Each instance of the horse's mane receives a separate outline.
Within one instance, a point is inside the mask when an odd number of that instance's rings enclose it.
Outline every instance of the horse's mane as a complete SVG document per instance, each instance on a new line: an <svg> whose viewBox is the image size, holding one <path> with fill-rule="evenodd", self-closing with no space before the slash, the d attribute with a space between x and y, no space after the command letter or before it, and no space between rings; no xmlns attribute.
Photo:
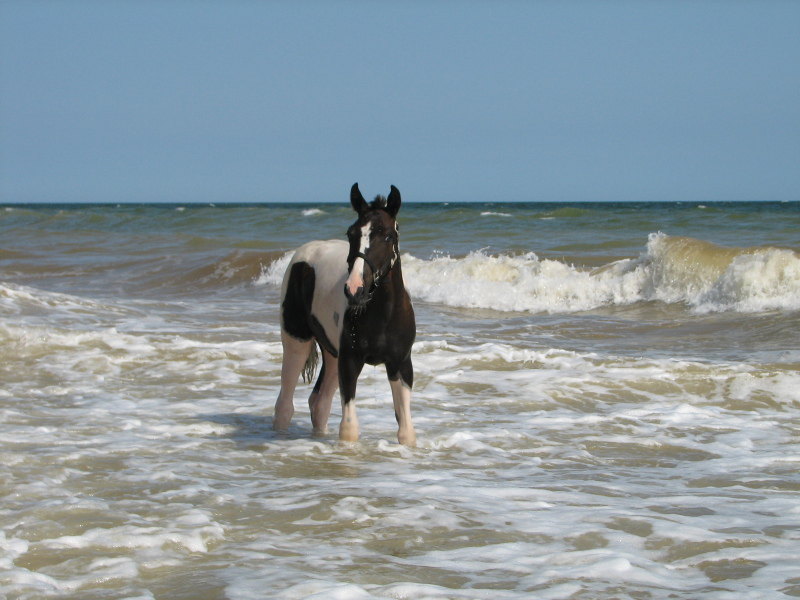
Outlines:
<svg viewBox="0 0 800 600"><path fill-rule="evenodd" d="M370 209L381 209L381 208L385 209L387 205L387 198L381 195L377 195L370 205Z"/></svg>

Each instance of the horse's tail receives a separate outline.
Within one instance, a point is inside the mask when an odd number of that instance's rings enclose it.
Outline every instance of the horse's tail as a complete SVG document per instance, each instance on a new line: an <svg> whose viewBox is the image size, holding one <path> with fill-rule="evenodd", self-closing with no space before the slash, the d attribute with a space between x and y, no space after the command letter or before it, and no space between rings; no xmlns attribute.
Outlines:
<svg viewBox="0 0 800 600"><path fill-rule="evenodd" d="M303 368L302 375L303 380L305 383L309 383L313 380L319 360L319 355L316 344L313 344L311 350Z"/></svg>

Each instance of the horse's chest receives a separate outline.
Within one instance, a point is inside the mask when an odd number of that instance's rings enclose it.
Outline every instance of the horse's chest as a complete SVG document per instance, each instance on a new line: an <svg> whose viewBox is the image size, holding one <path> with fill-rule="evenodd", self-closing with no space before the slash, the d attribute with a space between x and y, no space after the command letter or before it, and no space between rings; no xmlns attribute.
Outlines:
<svg viewBox="0 0 800 600"><path fill-rule="evenodd" d="M360 355L373 354L380 351L383 346L380 342L381 340L377 339L373 336L368 336L361 335L355 330L351 330L342 332L342 342L348 349L357 351Z"/></svg>
<svg viewBox="0 0 800 600"><path fill-rule="evenodd" d="M351 351L362 357L367 364L376 365L385 362L387 355L391 354L392 345L390 338L384 330L360 331L358 326L346 328L342 333L341 345Z"/></svg>

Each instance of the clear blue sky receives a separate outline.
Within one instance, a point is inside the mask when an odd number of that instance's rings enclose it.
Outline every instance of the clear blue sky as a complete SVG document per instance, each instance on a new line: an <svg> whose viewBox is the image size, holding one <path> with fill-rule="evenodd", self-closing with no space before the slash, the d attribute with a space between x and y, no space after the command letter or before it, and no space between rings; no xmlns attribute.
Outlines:
<svg viewBox="0 0 800 600"><path fill-rule="evenodd" d="M800 200L800 1L452 1L334 2L217 0L85 1L0 0L0 202L251 201L347 201L349 186L358 180L365 195L384 193L395 183L408 201L755 200Z"/></svg>

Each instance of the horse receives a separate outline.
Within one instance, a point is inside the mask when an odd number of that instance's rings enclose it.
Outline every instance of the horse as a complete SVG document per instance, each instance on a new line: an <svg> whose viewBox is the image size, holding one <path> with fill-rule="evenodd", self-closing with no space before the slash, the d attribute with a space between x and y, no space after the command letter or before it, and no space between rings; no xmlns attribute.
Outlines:
<svg viewBox="0 0 800 600"><path fill-rule="evenodd" d="M347 240L312 241L301 246L294 254L284 276L281 291L281 338L283 349L280 390L274 409L273 428L281 432L288 428L294 411L293 396L300 374L310 383L318 360L316 345L322 352L322 368L308 401L314 434L326 434L334 393L340 389L342 408L339 436L340 441L355 442L359 437L359 424L354 403L358 378L365 364L384 364L390 385L398 428L397 439L402 445L415 446L416 436L411 417L411 390L414 382L411 350L416 334L415 316L409 295L404 285L399 250L399 237L396 217L401 205L400 191L392 185L388 197L377 196L372 203L367 203L355 182L350 191L350 202L358 217L347 231Z"/></svg>

